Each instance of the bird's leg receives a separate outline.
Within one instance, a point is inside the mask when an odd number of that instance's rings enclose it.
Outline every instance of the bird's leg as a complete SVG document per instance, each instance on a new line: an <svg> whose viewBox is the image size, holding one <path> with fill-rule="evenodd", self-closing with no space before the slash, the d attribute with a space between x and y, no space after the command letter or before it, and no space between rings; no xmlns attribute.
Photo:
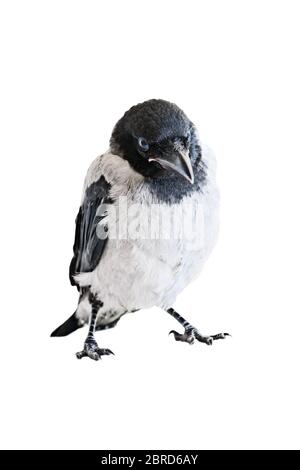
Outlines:
<svg viewBox="0 0 300 470"><path fill-rule="evenodd" d="M80 352L76 353L77 358L80 359L83 357L89 357L94 360L100 360L102 355L106 355L113 354L112 350L107 349L103 349L99 348L94 336L95 329L95 325L99 309L102 307L103 303L99 300L98 300L94 294L90 293L89 297L89 301L92 307L89 328L88 334L84 344L84 349Z"/></svg>
<svg viewBox="0 0 300 470"><path fill-rule="evenodd" d="M190 344L194 343L195 339L199 341L208 345L212 344L214 340L224 339L228 336L231 336L227 333L221 333L214 335L208 336L204 336L200 334L198 330L194 327L180 315L172 308L170 308L166 311L175 318L184 328L185 332L181 334L172 329L169 334L173 334L176 341L186 342Z"/></svg>

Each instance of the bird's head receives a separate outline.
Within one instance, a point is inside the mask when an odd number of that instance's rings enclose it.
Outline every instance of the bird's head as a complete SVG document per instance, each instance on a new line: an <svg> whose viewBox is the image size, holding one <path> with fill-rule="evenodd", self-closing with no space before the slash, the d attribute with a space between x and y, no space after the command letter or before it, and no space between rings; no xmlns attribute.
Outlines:
<svg viewBox="0 0 300 470"><path fill-rule="evenodd" d="M134 169L145 177L158 178L165 178L174 175L183 177L193 185L194 179L193 163L197 157L195 149L199 149L194 126L181 109L174 104L163 100L153 99L131 107L117 123L113 131L110 142L112 151L126 159Z"/></svg>

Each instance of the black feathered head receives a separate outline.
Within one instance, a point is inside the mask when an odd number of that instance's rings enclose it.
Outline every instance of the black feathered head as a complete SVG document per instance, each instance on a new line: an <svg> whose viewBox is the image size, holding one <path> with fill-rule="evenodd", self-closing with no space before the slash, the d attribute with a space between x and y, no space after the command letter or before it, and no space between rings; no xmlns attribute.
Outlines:
<svg viewBox="0 0 300 470"><path fill-rule="evenodd" d="M136 105L129 109L117 123L113 131L110 142L112 151L126 159L135 170L147 177L158 178L179 175L192 183L194 182L194 174L193 167L196 161L201 155L200 147L198 143L194 126L181 109L174 104L164 100L153 99Z"/></svg>

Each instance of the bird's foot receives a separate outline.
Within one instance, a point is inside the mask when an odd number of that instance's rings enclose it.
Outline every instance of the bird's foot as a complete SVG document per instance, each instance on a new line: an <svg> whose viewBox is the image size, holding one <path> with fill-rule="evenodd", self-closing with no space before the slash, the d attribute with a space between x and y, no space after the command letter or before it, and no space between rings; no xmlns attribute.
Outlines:
<svg viewBox="0 0 300 470"><path fill-rule="evenodd" d="M85 341L84 345L84 349L76 354L76 358L80 359L84 357L88 357L94 360L98 361L103 355L107 355L114 354L110 349L107 349L99 348L97 342L93 339L89 339Z"/></svg>
<svg viewBox="0 0 300 470"><path fill-rule="evenodd" d="M204 336L199 333L197 329L191 326L187 326L189 327L186 327L184 333L182 334L179 333L174 330L171 330L169 334L173 334L176 341L180 341L190 343L188 344L193 344L195 340L195 339L200 342L208 345L212 345L214 340L224 339L228 336L232 336L228 333L221 333L214 335L208 336Z"/></svg>

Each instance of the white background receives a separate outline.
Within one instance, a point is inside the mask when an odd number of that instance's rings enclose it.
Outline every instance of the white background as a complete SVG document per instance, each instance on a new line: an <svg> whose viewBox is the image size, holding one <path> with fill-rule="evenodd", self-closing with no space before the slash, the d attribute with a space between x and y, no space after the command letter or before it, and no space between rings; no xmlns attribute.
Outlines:
<svg viewBox="0 0 300 470"><path fill-rule="evenodd" d="M0 335L1 385L1 447L27 449L117 449L196 449L299 448L299 273L300 267L299 244L300 151L299 136L299 1L213 1L42 1L6 1L0 3L1 84L0 111L1 199L1 324ZM201 139L215 150L218 160L218 179L222 196L222 224L219 243L200 278L181 295L175 307L204 333L230 331L234 337L209 347L199 344L191 347L168 338L168 330L178 326L175 320L157 308L124 317L116 328L96 335L101 345L112 349L116 355L97 362L76 359L74 353L82 348L86 331L80 330L66 338L50 338L48 334L75 310L78 292L68 284L68 271L77 212L85 173L90 162L107 148L112 126L128 107L153 96L176 102L198 126Z"/></svg>

